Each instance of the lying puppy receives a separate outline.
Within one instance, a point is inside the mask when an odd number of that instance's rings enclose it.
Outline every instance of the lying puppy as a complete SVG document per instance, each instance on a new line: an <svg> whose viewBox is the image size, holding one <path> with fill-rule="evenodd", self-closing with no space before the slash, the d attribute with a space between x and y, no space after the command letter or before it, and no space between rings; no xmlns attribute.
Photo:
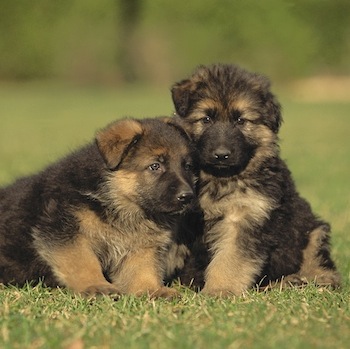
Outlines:
<svg viewBox="0 0 350 349"><path fill-rule="evenodd" d="M199 66L192 76L175 84L172 88L172 96L176 111L175 121L183 127L195 142L200 154L199 199L204 215L204 238L205 250L197 241L192 248L196 259L188 264L182 272L182 280L195 279L194 284L200 286L205 282L203 292L214 295L239 294L256 284L265 285L278 279L293 283L312 282L322 285L339 286L340 277L330 255L329 237L330 227L312 213L310 206L297 192L289 170L280 155L277 135L282 121L279 103L271 92L269 81L260 75L248 72L234 65ZM205 251L209 251L209 260L205 261Z"/></svg>
<svg viewBox="0 0 350 349"><path fill-rule="evenodd" d="M27 281L35 283L41 279L48 287L65 286L76 292L86 294L148 294L155 297L172 297L176 295L176 291L163 285L164 272L172 263L167 254L172 245L180 214L190 206L193 199L194 176L192 172L192 156L189 141L179 129L160 120L139 120L127 119L113 123L98 133L94 142L75 152L36 175L20 179L13 184L0 190L0 283L22 285Z"/></svg>

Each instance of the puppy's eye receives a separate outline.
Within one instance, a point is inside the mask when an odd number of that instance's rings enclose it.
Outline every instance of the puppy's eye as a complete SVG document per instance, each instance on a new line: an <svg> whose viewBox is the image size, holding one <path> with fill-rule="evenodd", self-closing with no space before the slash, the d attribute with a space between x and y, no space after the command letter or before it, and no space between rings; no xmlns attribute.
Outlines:
<svg viewBox="0 0 350 349"><path fill-rule="evenodd" d="M160 169L161 167L162 166L158 163L154 163L152 164L147 168L152 171L156 171Z"/></svg>
<svg viewBox="0 0 350 349"><path fill-rule="evenodd" d="M184 167L185 171L192 171L193 169L193 164L191 163L185 163Z"/></svg>
<svg viewBox="0 0 350 349"><path fill-rule="evenodd" d="M205 124L211 123L212 119L210 116L206 116L200 120Z"/></svg>
<svg viewBox="0 0 350 349"><path fill-rule="evenodd" d="M239 125L243 125L246 121L244 118L240 117L237 119L237 124Z"/></svg>

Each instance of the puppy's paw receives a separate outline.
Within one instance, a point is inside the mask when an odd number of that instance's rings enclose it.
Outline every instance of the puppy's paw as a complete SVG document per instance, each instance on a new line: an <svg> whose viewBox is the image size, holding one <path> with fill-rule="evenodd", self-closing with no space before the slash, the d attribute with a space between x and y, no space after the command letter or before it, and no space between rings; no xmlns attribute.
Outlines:
<svg viewBox="0 0 350 349"><path fill-rule="evenodd" d="M232 290L226 289L216 289L208 288L204 287L201 293L212 297L223 298L230 298L239 295ZM243 295L243 292L242 293Z"/></svg>
<svg viewBox="0 0 350 349"><path fill-rule="evenodd" d="M301 276L297 274L291 274L286 276L280 281L280 283L282 288L294 287L298 287L305 286L307 283L308 285L308 279L305 277Z"/></svg>
<svg viewBox="0 0 350 349"><path fill-rule="evenodd" d="M109 285L101 284L99 285L94 285L90 286L83 291L82 294L87 297L101 295L107 295L116 296L120 296L121 293L118 288L114 286L111 284Z"/></svg>
<svg viewBox="0 0 350 349"><path fill-rule="evenodd" d="M281 281L283 288L292 287L300 287L304 286L308 284L313 284L320 287L327 287L336 288L340 287L341 283L341 279L340 275L337 271L329 270L324 270L321 272L319 272L315 275L307 275L307 276L296 274L291 274L284 277Z"/></svg>
<svg viewBox="0 0 350 349"><path fill-rule="evenodd" d="M149 291L149 296L152 298L163 298L171 300L171 299L180 298L180 293L176 290L172 288L163 286L158 289L153 291Z"/></svg>
<svg viewBox="0 0 350 349"><path fill-rule="evenodd" d="M341 285L341 277L339 273L335 271L331 270L326 270L325 272L315 277L315 283L317 286L324 287L329 287L334 288L332 289L339 288Z"/></svg>

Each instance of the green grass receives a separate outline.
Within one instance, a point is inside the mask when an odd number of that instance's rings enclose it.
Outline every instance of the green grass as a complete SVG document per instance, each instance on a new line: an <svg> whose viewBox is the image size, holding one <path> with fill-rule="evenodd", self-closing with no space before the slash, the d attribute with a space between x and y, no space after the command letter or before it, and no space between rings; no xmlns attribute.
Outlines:
<svg viewBox="0 0 350 349"><path fill-rule="evenodd" d="M4 305L0 311L0 326L2 338L1 348L65 348L74 343L83 342L87 348L253 348L346 348L346 344L349 340L349 291L335 292L310 287L303 290L288 290L281 293L277 290L266 293L250 292L247 296L229 300L219 300L194 294L187 290L183 290L183 299L176 301L150 300L143 298L125 297L116 302L106 297L96 299L86 300L66 292L56 291L50 292L40 287L28 288L22 290L8 289L1 291L1 300Z"/></svg>
<svg viewBox="0 0 350 349"><path fill-rule="evenodd" d="M303 289L278 290L262 293L253 290L243 297L221 300L203 296L178 286L183 298L174 301L150 300L146 298L122 297L118 302L105 297L94 299L84 299L65 290L50 290L39 286L20 289L0 286L0 348L65 348L70 349L93 348L279 348L347 348L350 342L350 213L350 187L349 183L350 163L350 142L348 138L350 127L350 104L312 104L292 102L282 98L285 122L282 127L281 136L282 157L287 160L302 195L309 199L315 211L325 219L331 222L333 227L333 254L343 278L344 285L341 290L331 291L310 286ZM59 84L30 83L25 85L0 85L0 185L8 184L17 177L34 172L92 138L95 130L116 118L127 116L145 117L172 113L172 108L169 91L149 88L131 88L123 90L102 88L81 88Z"/></svg>

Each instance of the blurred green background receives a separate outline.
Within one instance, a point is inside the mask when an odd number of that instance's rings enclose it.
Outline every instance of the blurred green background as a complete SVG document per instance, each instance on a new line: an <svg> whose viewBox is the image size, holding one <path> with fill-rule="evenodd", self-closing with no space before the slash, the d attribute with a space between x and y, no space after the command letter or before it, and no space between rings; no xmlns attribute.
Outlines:
<svg viewBox="0 0 350 349"><path fill-rule="evenodd" d="M234 63L269 76L273 83L272 88L282 103L285 122L281 132L282 156L287 159L301 191L325 217L336 221L336 230L342 231L349 226L350 190L347 178L350 171L349 153L350 109L350 0L181 0L173 1L151 0L10 0L0 0L0 185L12 182L15 177L34 172L93 137L94 131L116 118L127 116L141 117L172 114L173 108L169 91L171 85L191 73L197 65L217 62Z"/></svg>
<svg viewBox="0 0 350 349"><path fill-rule="evenodd" d="M346 0L182 0L173 1L153 0L34 0L0 0L0 80L24 80L42 78L57 78L86 83L106 83L121 84L127 82L138 82L167 85L191 72L196 65L217 62L234 62L267 75L277 82L315 75L350 75L350 1Z"/></svg>
<svg viewBox="0 0 350 349"><path fill-rule="evenodd" d="M197 65L219 62L236 63L248 69L265 74L272 80L272 89L282 103L284 122L280 132L282 157L286 160L302 196L309 200L315 212L332 224L333 257L342 275L344 287L339 296L347 300L350 284L350 155L350 0L344 0L99 0L0 0L0 186L7 185L20 176L34 173L84 143L92 140L95 131L114 119L126 116L141 117L172 114L173 108L169 89L173 83L189 75ZM209 312L216 313L212 331L201 332L208 322L198 323L203 319L189 301L185 313L194 311L195 323L189 327L173 311L165 322L184 342L213 344L224 347L231 340L231 347L259 346L275 348L282 343L288 347L299 341L298 348L315 347L317 342L324 348L346 348L348 323L341 319L349 319L348 309L338 305L337 294L332 294L330 310L311 302L309 309L290 302L282 296L260 304L253 301L254 311L238 311L237 322L226 316L227 305L219 303L220 311L209 307ZM87 316L68 305L69 310L62 313L65 318L63 322L47 315L47 308L30 317L22 315L33 313L27 309L20 317L31 322L18 323L17 306L11 321L5 320L2 333L9 338L6 348L32 348L51 347L46 337L67 338L65 321L74 329L74 311L82 320L81 331L87 339L112 338L112 343L130 343L141 328L146 339L149 330L144 317L134 317L134 309L129 316L122 309L124 327L137 322L125 331L115 331L115 322L106 327L99 314L96 318L103 326L86 326ZM164 336L164 328L160 325L159 338ZM272 316L281 312L284 321ZM274 306L264 312L265 303ZM48 333L40 339L42 328ZM97 328L101 336L94 337ZM20 297L15 292L16 302Z"/></svg>

